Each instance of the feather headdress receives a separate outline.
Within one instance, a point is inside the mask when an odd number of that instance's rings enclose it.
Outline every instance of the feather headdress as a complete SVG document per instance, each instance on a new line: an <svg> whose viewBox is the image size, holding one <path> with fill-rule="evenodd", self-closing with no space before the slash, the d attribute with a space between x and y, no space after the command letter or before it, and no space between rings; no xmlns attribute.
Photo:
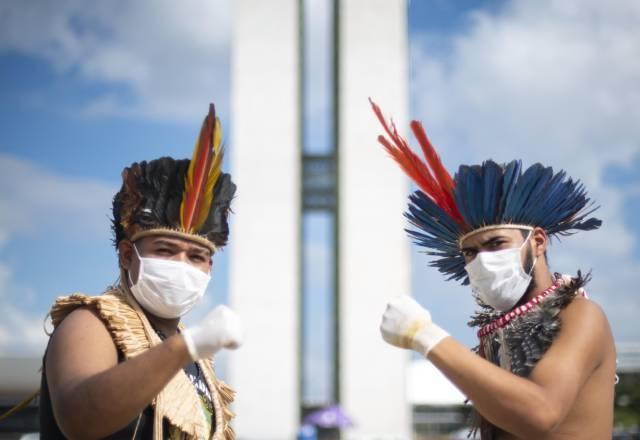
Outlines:
<svg viewBox="0 0 640 440"><path fill-rule="evenodd" d="M112 223L115 236L115 244L125 238L134 241L146 235L163 234L174 235L201 243L213 250L226 244L228 236L228 227L227 216L236 187L228 174L221 172L222 156L220 123L212 103L197 139L192 159L175 160L169 157L164 157L147 162L134 163L122 171L123 184L113 201L113 219Z"/></svg>
<svg viewBox="0 0 640 440"><path fill-rule="evenodd" d="M207 217L212 203L213 189L220 175L223 153L220 146L221 136L221 129L219 120L215 115L215 108L211 103L209 113L203 123L186 176L184 192L180 208L180 225L182 230L191 233L199 230Z"/></svg>
<svg viewBox="0 0 640 440"><path fill-rule="evenodd" d="M543 228L549 236L560 235L569 235L579 230L590 230L600 228L601 220L589 216L596 208L588 197L581 182L567 177L564 171L554 172L552 168L536 163L523 172L521 161L515 160L503 165L488 159L480 165L461 165L453 178L449 175L418 121L412 121L411 128L422 149L425 161L413 152L406 141L399 135L393 122L387 123L379 107L370 99L372 108L388 137L381 135L377 140L415 183L419 189L409 196L409 206L405 215L416 230L406 230L418 245L427 249L426 254L436 257L430 264L450 279L463 280L464 284L468 283L464 259L460 250L460 240L469 234L486 227L501 225L519 225Z"/></svg>

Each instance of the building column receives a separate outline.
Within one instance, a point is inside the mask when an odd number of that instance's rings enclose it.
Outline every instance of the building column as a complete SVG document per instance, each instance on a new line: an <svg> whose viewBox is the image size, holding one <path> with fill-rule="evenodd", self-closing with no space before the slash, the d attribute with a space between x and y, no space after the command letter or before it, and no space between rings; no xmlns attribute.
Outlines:
<svg viewBox="0 0 640 440"><path fill-rule="evenodd" d="M408 74L407 59L408 45L406 4L404 0L344 0L339 3L339 111L340 253L340 365L341 403L355 423L354 438L399 438L408 438L410 432L410 409L405 394L405 376L409 353L383 343L379 331L381 316L389 299L400 294L410 294L410 248L404 230L406 222L402 214L405 210L409 186L403 174L378 144L377 137L383 130L370 109L368 97L373 98L387 114L392 115L399 128L407 128L408 96Z"/></svg>
<svg viewBox="0 0 640 440"><path fill-rule="evenodd" d="M229 355L229 381L238 393L233 409L239 415L233 424L240 439L280 440L294 438L299 422L299 367L298 363L299 331L298 325L299 303L299 238L300 194L298 4L297 0L240 0L234 2L235 16L231 48L232 66L231 158L232 174L239 188L233 204L230 270L230 305L242 318L246 332L245 344L241 349Z"/></svg>

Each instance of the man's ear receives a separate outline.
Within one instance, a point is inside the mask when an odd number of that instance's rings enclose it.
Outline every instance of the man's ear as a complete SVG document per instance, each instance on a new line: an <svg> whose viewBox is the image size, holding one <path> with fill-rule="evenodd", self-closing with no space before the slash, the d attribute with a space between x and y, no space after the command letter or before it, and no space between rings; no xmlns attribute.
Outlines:
<svg viewBox="0 0 640 440"><path fill-rule="evenodd" d="M122 239L118 244L118 249L119 263L122 268L126 270L130 269L133 256L133 245L130 240Z"/></svg>
<svg viewBox="0 0 640 440"><path fill-rule="evenodd" d="M541 227L537 227L533 229L532 237L534 244L534 256L537 257L543 256L547 248L548 242L548 237L545 231Z"/></svg>

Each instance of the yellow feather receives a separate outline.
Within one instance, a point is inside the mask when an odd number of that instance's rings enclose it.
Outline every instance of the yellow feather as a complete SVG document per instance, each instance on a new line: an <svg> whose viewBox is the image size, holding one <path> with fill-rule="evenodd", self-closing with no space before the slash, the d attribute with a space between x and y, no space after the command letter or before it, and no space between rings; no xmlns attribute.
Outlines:
<svg viewBox="0 0 640 440"><path fill-rule="evenodd" d="M180 224L184 226L184 211L186 200L186 195L189 191L194 177L195 162L193 158L197 157L200 144L199 143L199 135L196 140L194 149L190 163L187 172L185 176L185 188L181 202L180 207ZM205 121L201 130L204 128Z"/></svg>
<svg viewBox="0 0 640 440"><path fill-rule="evenodd" d="M220 121L217 117L215 123L215 128L213 134L213 138L212 142L214 149L214 151L217 155L220 149L221 140L222 136L222 130Z"/></svg>
<svg viewBox="0 0 640 440"><path fill-rule="evenodd" d="M194 150L185 178L185 188L183 197L180 207L180 223L189 230L185 232L197 233L208 217L212 204L213 190L221 172L222 159L223 153L220 145L222 136L221 124L219 118L215 118L210 139L200 139L204 131L212 121L210 117L215 115L215 110L211 104L209 113L203 122ZM204 174L198 176L194 174L199 171L203 160L211 161L207 170L203 170ZM193 182L197 176L199 181L201 177L205 177L204 187L199 187L203 182ZM195 209L195 212L189 212L185 214L185 210ZM200 151L200 149L208 149L212 151ZM185 223L185 216L189 217ZM194 194L195 190L199 194ZM190 223L187 227L186 222Z"/></svg>
<svg viewBox="0 0 640 440"><path fill-rule="evenodd" d="M213 132L213 149L215 154L210 167L203 197L203 202L198 213L197 213L193 227L195 231L199 230L206 220L209 214L213 200L213 190L218 179L221 173L221 169L223 156L223 151L221 147L221 125L219 120L217 117L215 123L215 128Z"/></svg>
<svg viewBox="0 0 640 440"><path fill-rule="evenodd" d="M213 190L218 179L221 173L222 151L220 151L213 160L212 169L208 177L208 178L203 196L203 203L196 217L194 224L194 230L199 230L206 220L209 214L213 200Z"/></svg>

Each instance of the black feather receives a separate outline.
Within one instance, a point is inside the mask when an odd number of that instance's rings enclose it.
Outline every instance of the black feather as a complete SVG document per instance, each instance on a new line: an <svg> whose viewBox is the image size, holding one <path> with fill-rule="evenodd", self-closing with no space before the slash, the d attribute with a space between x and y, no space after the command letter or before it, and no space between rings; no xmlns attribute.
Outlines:
<svg viewBox="0 0 640 440"><path fill-rule="evenodd" d="M190 160L186 159L178 160L168 157L164 157L148 162L144 161L132 164L126 171L134 169L138 171L135 175L135 184L133 188L127 188L124 184L114 198L112 227L115 237L114 242L115 246L123 239L128 238L122 224L123 215L130 219L140 229L166 228L177 229L180 224L180 209ZM213 202L207 219L197 234L205 237L220 248L226 244L229 232L227 217L236 187L228 174L221 174L213 191ZM137 200L134 206L127 205L126 200ZM124 208L133 211L125 213ZM135 191L135 194L129 194L128 191Z"/></svg>

